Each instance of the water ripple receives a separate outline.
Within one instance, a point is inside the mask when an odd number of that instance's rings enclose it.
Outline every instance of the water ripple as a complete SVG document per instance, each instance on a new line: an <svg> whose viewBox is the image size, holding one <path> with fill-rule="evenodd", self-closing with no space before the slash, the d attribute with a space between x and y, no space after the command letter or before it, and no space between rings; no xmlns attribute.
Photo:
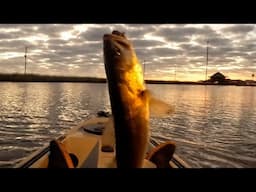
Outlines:
<svg viewBox="0 0 256 192"><path fill-rule="evenodd" d="M182 157L193 167L199 168L210 167L256 167L256 107L255 87L219 86L168 85L148 85L148 87L156 97L165 101L165 102L175 106L175 114L161 118L151 118L150 123L153 137L162 142L169 140L175 141L177 145L177 153ZM1 112L0 119L0 167L11 167L15 165L38 148L42 147L52 139L61 135L81 121L100 110L110 110L110 105L108 91L106 84L72 83L0 83L0 108Z"/></svg>

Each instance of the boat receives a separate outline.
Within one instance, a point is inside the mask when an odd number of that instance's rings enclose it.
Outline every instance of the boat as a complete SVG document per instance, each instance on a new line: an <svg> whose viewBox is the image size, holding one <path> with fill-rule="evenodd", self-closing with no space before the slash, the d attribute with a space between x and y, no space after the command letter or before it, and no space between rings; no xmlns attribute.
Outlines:
<svg viewBox="0 0 256 192"><path fill-rule="evenodd" d="M69 157L72 161L74 168L116 168L115 159L115 153L114 149L110 147L103 150L102 144L103 132L106 127L114 124L109 124L110 115L106 113L101 111L97 115L93 115L88 119L81 122L76 126L70 129L66 134L62 135L48 144L34 152L19 163L14 168L49 168L55 166L50 166L51 155L53 155L52 147L51 145L54 141L60 144L62 149L64 148L64 152L68 153ZM174 152L169 162L170 168L190 168L190 166L181 158ZM151 137L148 143L147 155L154 149L161 145L161 144ZM149 160L145 157L143 168L158 168L153 162ZM56 157L57 161L61 161Z"/></svg>

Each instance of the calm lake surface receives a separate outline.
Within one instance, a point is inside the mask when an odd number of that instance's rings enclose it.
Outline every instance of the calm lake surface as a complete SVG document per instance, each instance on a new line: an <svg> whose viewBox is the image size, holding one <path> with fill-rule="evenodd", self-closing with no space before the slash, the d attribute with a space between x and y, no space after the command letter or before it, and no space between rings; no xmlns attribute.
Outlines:
<svg viewBox="0 0 256 192"><path fill-rule="evenodd" d="M151 128L153 137L162 142L168 140L174 140L177 144L177 154L186 160L192 167L199 168L215 168L226 167L231 168L236 167L241 168L256 167L256 87L222 86L180 85L147 85L153 94L164 101L175 106L175 111L172 115L160 118L151 117ZM92 114L96 114L100 110L110 110L110 104L107 86L106 84L82 83L0 83L0 167L13 167L25 157L51 140L61 135L81 121L87 118Z"/></svg>

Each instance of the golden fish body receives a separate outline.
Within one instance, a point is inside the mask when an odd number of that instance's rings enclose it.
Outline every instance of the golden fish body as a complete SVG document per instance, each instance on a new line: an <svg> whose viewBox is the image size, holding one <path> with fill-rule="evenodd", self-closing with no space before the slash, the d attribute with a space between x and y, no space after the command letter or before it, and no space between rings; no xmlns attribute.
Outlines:
<svg viewBox="0 0 256 192"><path fill-rule="evenodd" d="M107 34L103 36L104 48L104 60L106 75L107 76L110 100L114 122L116 146L116 153L117 167L136 168L143 167L143 162L145 155L149 138L149 95L145 85L141 65L138 60L132 45L130 41L126 38L124 34L113 30L112 34Z"/></svg>

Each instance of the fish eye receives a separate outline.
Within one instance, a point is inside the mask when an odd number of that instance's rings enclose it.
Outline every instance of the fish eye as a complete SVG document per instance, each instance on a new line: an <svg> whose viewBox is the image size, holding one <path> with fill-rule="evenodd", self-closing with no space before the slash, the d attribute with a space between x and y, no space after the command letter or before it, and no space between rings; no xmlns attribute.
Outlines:
<svg viewBox="0 0 256 192"><path fill-rule="evenodd" d="M115 54L119 56L121 55L120 50L118 47L115 47Z"/></svg>

